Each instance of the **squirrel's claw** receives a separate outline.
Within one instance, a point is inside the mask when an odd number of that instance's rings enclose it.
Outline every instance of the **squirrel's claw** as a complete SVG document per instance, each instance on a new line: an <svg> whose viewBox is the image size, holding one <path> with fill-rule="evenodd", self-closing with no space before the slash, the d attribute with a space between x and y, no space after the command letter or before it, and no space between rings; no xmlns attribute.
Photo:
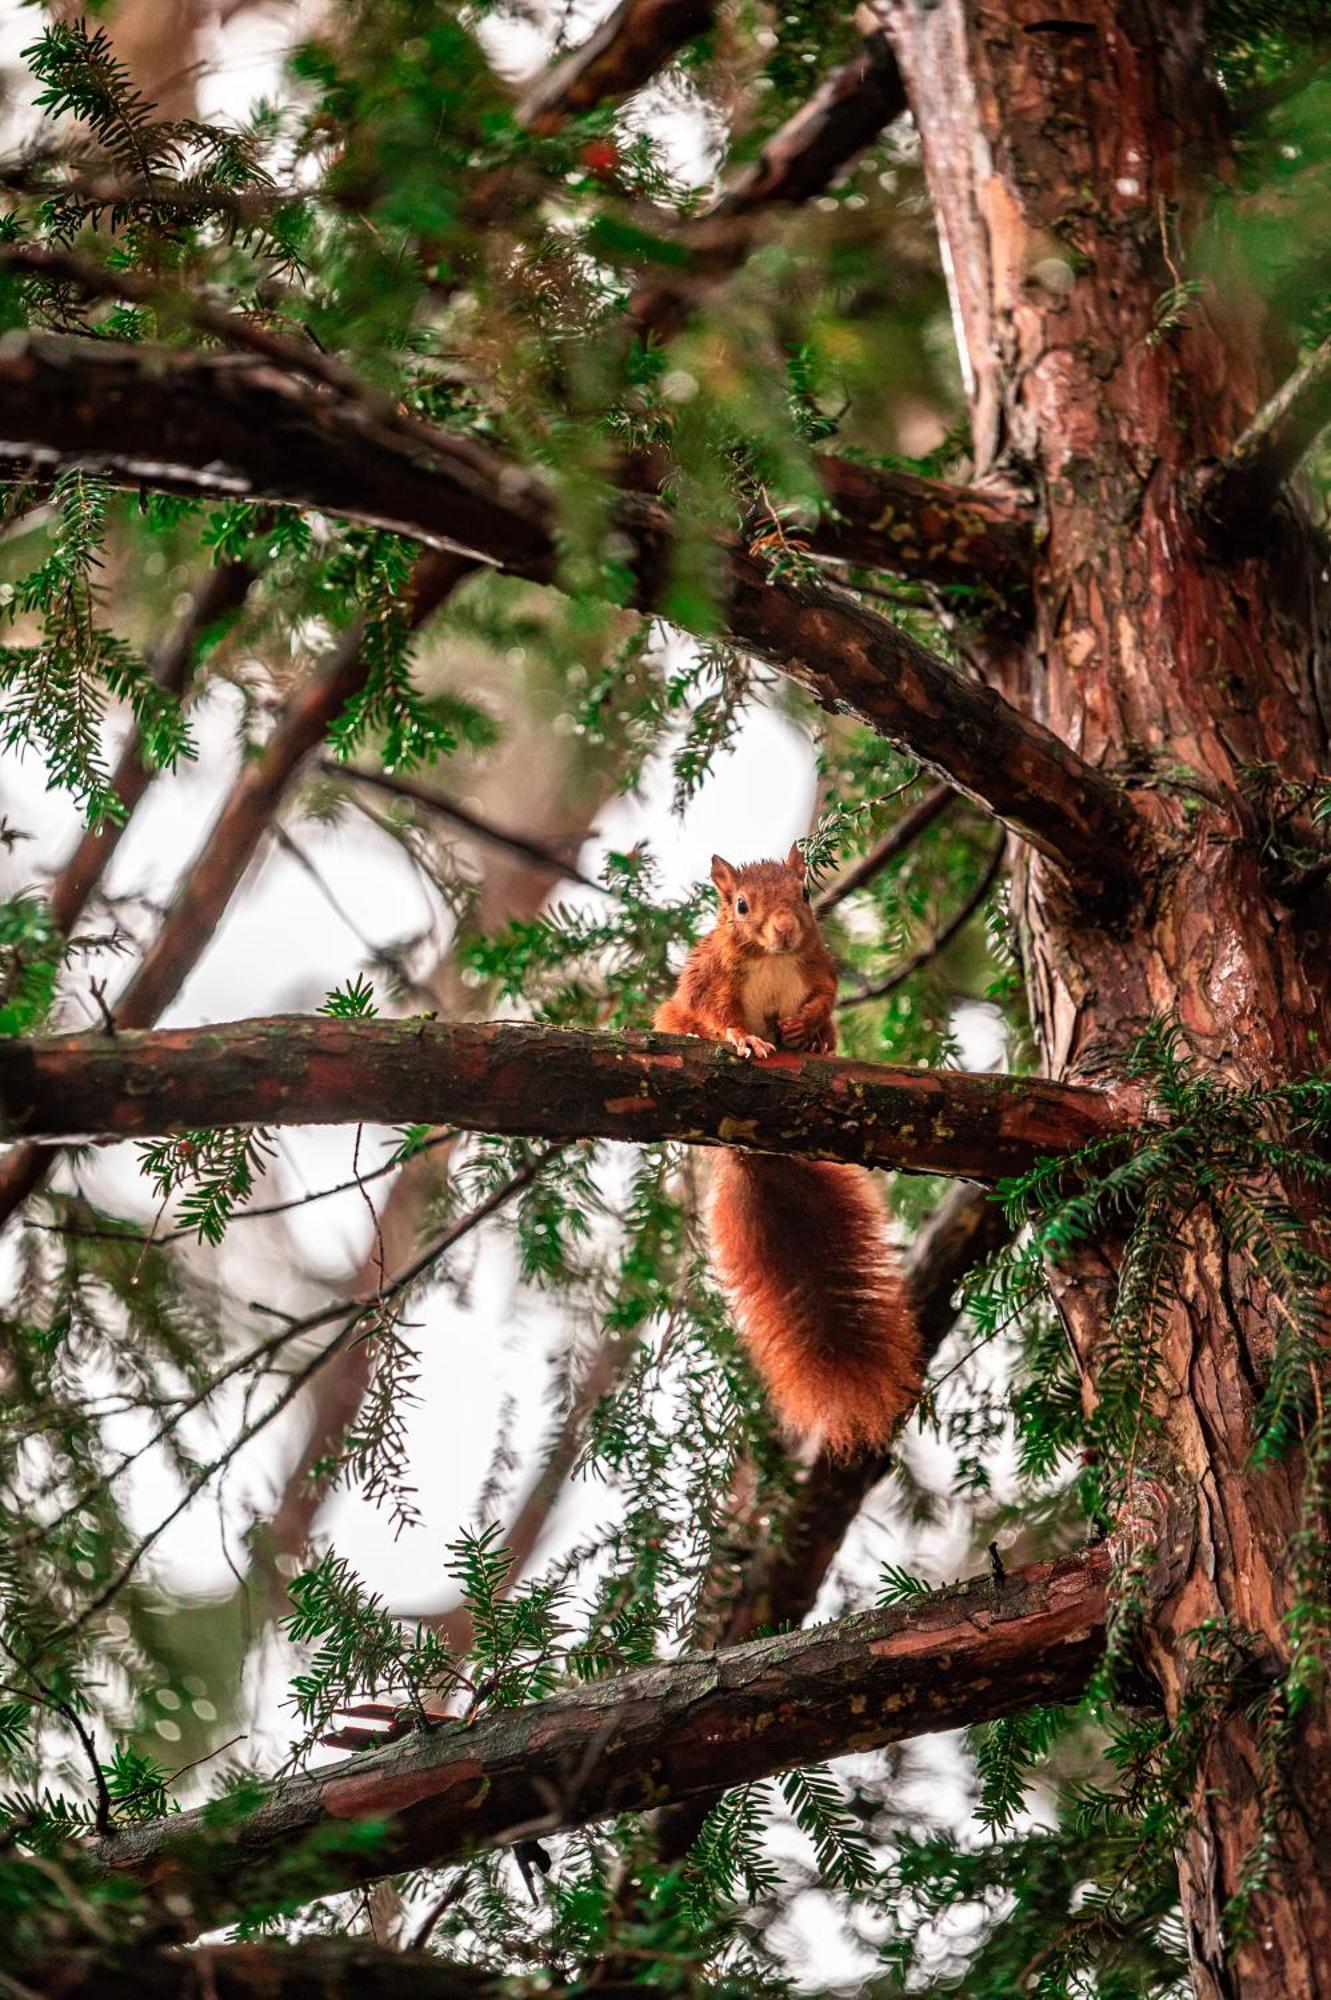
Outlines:
<svg viewBox="0 0 1331 2000"><path fill-rule="evenodd" d="M782 1047L814 1054L827 1054L833 1052L835 1046L833 1032L830 1023L811 1023L806 1019L796 1015L780 1021L779 1025Z"/></svg>
<svg viewBox="0 0 1331 2000"><path fill-rule="evenodd" d="M728 1030L726 1040L735 1053L745 1058L753 1057L762 1060L777 1053L775 1045L756 1036L734 1030Z"/></svg>

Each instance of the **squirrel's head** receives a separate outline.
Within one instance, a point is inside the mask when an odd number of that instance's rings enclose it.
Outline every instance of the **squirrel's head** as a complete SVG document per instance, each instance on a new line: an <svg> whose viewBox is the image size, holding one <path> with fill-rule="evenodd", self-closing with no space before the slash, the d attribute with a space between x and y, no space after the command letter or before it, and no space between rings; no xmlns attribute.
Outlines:
<svg viewBox="0 0 1331 2000"><path fill-rule="evenodd" d="M761 861L736 868L719 856L712 856L711 878L718 892L719 908L718 925L744 951L756 954L779 954L798 950L817 929L810 903L804 861L797 846L792 846L785 862Z"/></svg>

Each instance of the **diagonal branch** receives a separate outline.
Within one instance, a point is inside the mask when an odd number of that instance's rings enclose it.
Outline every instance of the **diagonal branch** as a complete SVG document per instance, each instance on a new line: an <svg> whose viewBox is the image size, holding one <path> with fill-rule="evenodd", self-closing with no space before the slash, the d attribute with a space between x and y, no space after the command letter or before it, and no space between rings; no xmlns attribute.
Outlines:
<svg viewBox="0 0 1331 2000"><path fill-rule="evenodd" d="M642 86L688 42L707 31L714 15L714 0L624 0L587 39L543 73L529 87L518 109L519 121L529 130L544 136L557 130L564 122L608 100L619 100Z"/></svg>
<svg viewBox="0 0 1331 2000"><path fill-rule="evenodd" d="M474 441L448 437L407 419L387 423L369 404L314 395L277 369L249 359L28 333L0 341L0 459L91 464L119 480L194 492L241 493L339 512L471 554L511 572L549 582L558 572L555 518L548 490L536 475L503 463ZM737 536L716 539L717 590L724 626L741 646L797 680L831 711L850 711L915 754L1036 847L1090 899L1139 900L1150 860L1144 819L1120 787L1045 729L845 593L773 580ZM619 512L641 609L667 602L675 556L674 523L662 505L628 494Z"/></svg>
<svg viewBox="0 0 1331 2000"><path fill-rule="evenodd" d="M507 850L558 881L569 880L603 895L608 893L604 884L583 872L577 865L577 854L587 837L585 830L564 843L549 839L539 841L514 828L502 828L450 798L398 774L369 771L327 758L320 761L324 773L345 783L354 782L409 801L461 828L483 844Z"/></svg>
<svg viewBox="0 0 1331 2000"><path fill-rule="evenodd" d="M900 818L865 855L850 865L814 898L814 909L821 920L850 895L874 880L891 862L908 849L937 820L953 801L954 795L950 787L937 784L902 814Z"/></svg>
<svg viewBox="0 0 1331 2000"><path fill-rule="evenodd" d="M702 297L749 256L769 215L776 210L793 207L821 193L907 106L904 88L887 35L881 29L869 35L852 58L825 78L811 98L769 138L756 158L736 176L711 208L670 232L671 246L689 253L685 269L655 274L641 283L631 298L628 317L639 334L667 340Z"/></svg>
<svg viewBox="0 0 1331 2000"><path fill-rule="evenodd" d="M958 1584L904 1607L881 1609L831 1625L653 1666L524 1706L415 1733L387 1747L276 1783L245 1818L210 1827L206 1808L128 1828L98 1850L108 1867L152 1882L170 1880L183 1866L192 1882L187 1929L199 1930L237 1907L272 1907L284 1892L284 1865L299 1866L302 1842L317 1841L319 1892L717 1790L832 1757L878 1748L910 1736L977 1723L1032 1704L1072 1701L1080 1694L1102 1650L1110 1560L1103 1547L1010 1574ZM334 1837L367 1820L383 1827L373 1843Z"/></svg>
<svg viewBox="0 0 1331 2000"><path fill-rule="evenodd" d="M842 996L836 1004L843 1010L878 1001L895 991L924 967L942 954L985 902L1003 867L1007 843L1000 832L977 882L961 903L937 929L929 940L895 966L888 976L861 991Z"/></svg>
<svg viewBox="0 0 1331 2000"><path fill-rule="evenodd" d="M1331 343L1328 339L1290 377L1259 412L1223 460L1202 470L1198 483L1201 516L1221 544L1241 543L1260 531L1279 490L1331 420Z"/></svg>
<svg viewBox="0 0 1331 2000"><path fill-rule="evenodd" d="M809 1615L829 1567L866 1498L892 1467L892 1452L843 1461L821 1456L808 1468L777 1538L766 1537L747 1562L718 1643L737 1644L763 1627L797 1624ZM920 1335L924 1362L931 1362L956 1320L955 1291L968 1270L1011 1238L1001 1205L976 1187L953 1188L914 1243L905 1273Z"/></svg>
<svg viewBox="0 0 1331 2000"><path fill-rule="evenodd" d="M111 786L125 810L125 817L85 831L73 854L54 879L50 893L51 916L57 931L69 937L111 864L131 816L155 775L143 759L140 737L135 730L121 752ZM254 578L247 564L222 564L211 572L176 627L157 652L152 662L152 675L160 686L181 694L192 672L197 646L210 627L242 604ZM12 1148L0 1160L0 1227L42 1184L52 1160L48 1149L26 1143Z"/></svg>
<svg viewBox="0 0 1331 2000"><path fill-rule="evenodd" d="M283 796L305 759L320 745L330 723L364 683L371 666L358 627L345 634L320 669L290 699L261 754L244 767L206 841L175 895L169 914L113 1010L117 1026L148 1028L172 1002L211 940ZM410 617L417 625L430 615L471 568L464 558L437 552L419 560L414 574ZM41 1186L51 1159L43 1147L27 1144L13 1148L0 1163L0 1223Z"/></svg>
<svg viewBox="0 0 1331 2000"><path fill-rule="evenodd" d="M695 1644L738 1645L763 1630L797 1628L812 1611L824 1580L850 1528L875 1487L892 1470L892 1451L839 1461L822 1454L807 1467L773 1530L765 1521L740 1569L730 1571L706 1630L695 1634ZM1012 1235L1000 1205L977 1188L961 1186L953 1188L913 1244L905 1276L926 1362L931 1361L957 1319L956 1290L967 1272ZM687 1854L716 1795L705 1795L666 1808L654 1821L653 1857L666 1866Z"/></svg>
<svg viewBox="0 0 1331 2000"><path fill-rule="evenodd" d="M124 820L108 821L84 833L73 855L54 879L50 893L51 917L61 935L70 935L110 865L131 816L156 772L143 759L141 739L136 729L122 751L111 785L124 810ZM253 572L246 563L223 563L208 573L181 619L150 660L150 670L157 685L180 696L193 673L198 647L212 629L242 605L253 583Z"/></svg>
<svg viewBox="0 0 1331 2000"><path fill-rule="evenodd" d="M530 1024L318 1019L280 1016L205 1028L0 1042L0 1104L8 1129L43 1138L126 1138L221 1126L420 1121L508 1135L721 1144L988 1181L1141 1123L1138 1097L1030 1078L897 1068L783 1053L757 1065L693 1037L563 1031Z"/></svg>
<svg viewBox="0 0 1331 2000"><path fill-rule="evenodd" d="M359 625L345 632L317 672L291 696L260 755L245 765L201 851L177 892L171 917L145 955L113 1010L118 1027L148 1027L171 1003L211 939L232 896L293 778L322 742L329 727L366 682L372 662ZM459 557L441 554L420 560L412 580L410 620L415 627L426 621L469 571L469 565Z"/></svg>

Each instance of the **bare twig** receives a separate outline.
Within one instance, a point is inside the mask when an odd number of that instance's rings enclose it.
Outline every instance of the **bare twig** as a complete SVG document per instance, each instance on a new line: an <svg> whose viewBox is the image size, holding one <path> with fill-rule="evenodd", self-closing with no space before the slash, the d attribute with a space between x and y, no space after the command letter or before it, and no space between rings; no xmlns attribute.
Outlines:
<svg viewBox="0 0 1331 2000"><path fill-rule="evenodd" d="M560 879L569 879L601 894L608 893L603 885L581 871L573 857L554 843L538 841L515 830L499 827L449 798L436 795L429 788L396 774L368 771L324 757L319 767L329 776L370 786L391 796L406 799L455 824L482 841L509 850ZM586 835L579 835L576 843L580 847Z"/></svg>
<svg viewBox="0 0 1331 2000"><path fill-rule="evenodd" d="M1327 340L1296 370L1262 408L1222 461L1201 470L1198 486L1202 516L1222 542L1240 542L1260 532L1279 489L1331 420L1331 340Z"/></svg>
<svg viewBox="0 0 1331 2000"><path fill-rule="evenodd" d="M841 875L814 899L814 910L821 919L853 893L866 886L915 842L955 800L955 793L947 785L936 785L904 812L899 819L865 855L845 869Z"/></svg>
<svg viewBox="0 0 1331 2000"><path fill-rule="evenodd" d="M852 1008L882 999L897 989L945 950L984 903L1001 871L1006 853L1006 842L1001 836L993 847L985 867L971 892L927 943L903 961L884 979L858 993L842 996L837 1003L840 1009Z"/></svg>

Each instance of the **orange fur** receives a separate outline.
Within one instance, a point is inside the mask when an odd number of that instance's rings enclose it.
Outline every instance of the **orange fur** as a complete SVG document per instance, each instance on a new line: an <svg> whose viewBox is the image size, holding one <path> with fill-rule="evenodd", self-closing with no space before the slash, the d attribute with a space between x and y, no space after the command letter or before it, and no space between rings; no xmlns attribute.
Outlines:
<svg viewBox="0 0 1331 2000"><path fill-rule="evenodd" d="M854 1166L729 1151L719 1154L713 1178L709 1223L710 1248L715 1270L732 1297L742 1331L780 1419L790 1430L841 1457L885 1446L918 1399L921 1385L919 1340L880 1202L867 1172Z"/></svg>
<svg viewBox="0 0 1331 2000"><path fill-rule="evenodd" d="M708 1212L711 1257L779 1417L791 1430L840 1456L883 1447L917 1399L920 1387L919 1339L882 1210L868 1173L856 1167L723 1150L718 1156ZM655 1015L656 1028L726 1042L740 1053L762 1061L778 1046L823 1054L834 1051L836 974L808 901L802 860L794 847L785 863L759 862L738 870L714 856L712 873L721 899L717 927L692 950L673 995Z"/></svg>

